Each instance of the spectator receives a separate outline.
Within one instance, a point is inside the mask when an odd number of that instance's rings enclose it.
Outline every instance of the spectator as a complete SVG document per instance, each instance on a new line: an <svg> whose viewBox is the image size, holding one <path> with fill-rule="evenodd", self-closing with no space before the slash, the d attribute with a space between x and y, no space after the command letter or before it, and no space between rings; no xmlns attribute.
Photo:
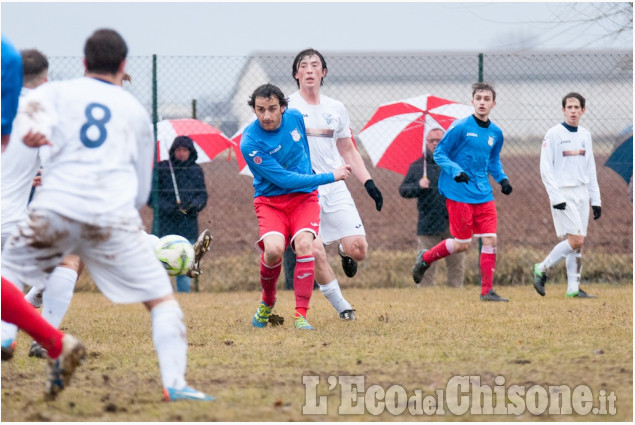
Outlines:
<svg viewBox="0 0 635 425"><path fill-rule="evenodd" d="M198 157L193 140L187 136L177 136L174 141L169 151L169 159L158 163L158 226L155 227L157 236L161 237L166 235L173 234L183 236L194 244L198 236L198 214L206 206L208 195L206 191L203 171L196 161ZM190 278L184 275L176 276L176 286L178 292L190 292ZM153 208L151 200L147 204Z"/></svg>
<svg viewBox="0 0 635 425"><path fill-rule="evenodd" d="M440 168L434 160L433 155L435 149L444 134L444 130L440 128L432 128L426 136L426 155L416 160L410 165L408 172L399 189L400 195L405 198L417 198L418 219L417 234L418 250L429 249L447 238L451 237L448 226L448 214L445 204L445 197L438 192L438 181L440 173ZM447 269L447 286L457 288L463 286L464 270L464 251L453 255L445 257ZM429 269L424 276L420 286L433 286L436 269L436 263L432 263Z"/></svg>

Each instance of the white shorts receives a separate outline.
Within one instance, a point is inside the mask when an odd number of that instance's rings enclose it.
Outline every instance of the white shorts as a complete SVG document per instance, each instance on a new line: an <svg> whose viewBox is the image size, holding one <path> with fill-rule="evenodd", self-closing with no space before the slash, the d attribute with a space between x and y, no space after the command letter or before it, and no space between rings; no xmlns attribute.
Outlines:
<svg viewBox="0 0 635 425"><path fill-rule="evenodd" d="M565 198L566 206L565 210L559 210L551 207L552 215L557 236L563 239L567 234L583 236L586 237L589 217L590 203L588 191L586 186L577 186L573 187L560 188Z"/></svg>
<svg viewBox="0 0 635 425"><path fill-rule="evenodd" d="M324 244L329 244L338 241L344 237L351 236L365 236L365 230L363 224L351 195L343 181L339 181L331 184L319 186L320 218L320 227L319 234Z"/></svg>
<svg viewBox="0 0 635 425"><path fill-rule="evenodd" d="M72 253L78 255L86 265L96 285L107 298L116 303L134 303L148 301L163 297L173 292L169 277L151 248L145 232L140 228L136 230L94 226L72 220L50 211L41 209L31 211L26 221L18 225L17 229L6 242L2 254L2 275L20 287L22 282L38 282L41 290L47 277L65 256Z"/></svg>

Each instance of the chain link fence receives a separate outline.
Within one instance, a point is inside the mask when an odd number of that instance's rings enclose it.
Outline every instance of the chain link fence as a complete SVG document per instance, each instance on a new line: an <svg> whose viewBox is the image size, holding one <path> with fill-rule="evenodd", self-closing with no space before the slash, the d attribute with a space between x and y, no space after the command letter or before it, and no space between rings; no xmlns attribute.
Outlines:
<svg viewBox="0 0 635 425"><path fill-rule="evenodd" d="M561 101L564 94L576 90L587 98L586 112L580 123L593 134L595 159L602 198L603 213L600 220L590 222L584 255L583 281L598 282L632 280L632 178L621 176L605 164L615 149L632 135L633 109L633 70L632 51L621 52L456 54L370 55L324 55L329 69L321 92L346 104L358 147L372 176L385 197L384 208L379 213L360 183L353 177L347 181L364 222L369 243L369 255L354 279L345 278L337 254L329 247L333 267L344 286L376 287L412 285L410 270L414 261L417 217L416 200L401 198L398 191L403 176L393 171L374 167L366 151L369 147L358 134L380 104L429 94L467 104L471 101L471 84L481 80L494 83L497 93L497 104L489 117L503 129L505 138L501 161L515 191L509 196L502 196L496 183L492 182L497 203L499 249L495 284L522 284L530 281L529 268L533 263L541 260L558 241L553 226L548 198L539 174L539 158L542 139L547 130L563 120ZM293 55L259 55L247 57L130 57L126 70L132 77L132 83L123 85L144 104L155 121L195 118L219 129L230 139L254 117L246 101L257 86L268 82L278 85L287 96L297 89L292 73ZM258 289L258 255L253 244L258 238L257 220L253 211L251 178L240 174L235 152L228 148L211 161L202 163L209 200L199 215L199 230L209 228L214 236L212 250L202 261L201 290ZM50 58L50 75L52 80L80 76L83 72L81 58ZM478 251L474 246L467 255L466 283L478 283ZM151 208L143 208L142 215L149 231L155 218ZM564 267L561 263L552 279L564 279ZM632 154L623 158L632 176ZM445 280L442 266L436 278L439 283Z"/></svg>

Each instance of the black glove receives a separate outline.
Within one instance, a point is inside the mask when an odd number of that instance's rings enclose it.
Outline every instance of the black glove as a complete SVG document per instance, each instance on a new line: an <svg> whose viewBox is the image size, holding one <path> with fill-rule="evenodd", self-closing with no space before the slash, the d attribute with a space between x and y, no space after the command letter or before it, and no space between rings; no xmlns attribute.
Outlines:
<svg viewBox="0 0 635 425"><path fill-rule="evenodd" d="M565 210L566 206L566 202L562 202L562 203L554 205L553 206L554 209L563 210Z"/></svg>
<svg viewBox="0 0 635 425"><path fill-rule="evenodd" d="M364 184L366 190L369 195L375 202L377 211L381 211L383 204L383 197L379 189L377 188L372 179L368 179Z"/></svg>
<svg viewBox="0 0 635 425"><path fill-rule="evenodd" d="M601 206L592 206L593 217L595 221L601 217Z"/></svg>
<svg viewBox="0 0 635 425"><path fill-rule="evenodd" d="M501 192L506 195L507 195L511 194L513 189L511 185L510 184L508 179L503 179L503 180L499 182L501 186Z"/></svg>
<svg viewBox="0 0 635 425"><path fill-rule="evenodd" d="M453 178L458 183L468 183L469 179L468 175L464 172L462 172Z"/></svg>

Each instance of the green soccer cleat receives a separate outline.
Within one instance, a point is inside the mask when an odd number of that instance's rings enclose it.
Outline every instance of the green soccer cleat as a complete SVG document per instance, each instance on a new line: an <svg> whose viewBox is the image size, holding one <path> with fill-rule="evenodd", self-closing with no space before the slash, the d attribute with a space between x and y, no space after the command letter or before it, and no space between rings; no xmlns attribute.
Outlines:
<svg viewBox="0 0 635 425"><path fill-rule="evenodd" d="M263 300L259 305L257 310L252 319L252 327L263 328L267 326L270 317L274 306L275 306L275 301L272 306L268 306Z"/></svg>
<svg viewBox="0 0 635 425"><path fill-rule="evenodd" d="M309 330L314 330L315 328L310 325L304 316L300 315L295 318L294 326L298 329Z"/></svg>
<svg viewBox="0 0 635 425"><path fill-rule="evenodd" d="M571 293L566 293L566 297L569 298L597 298L597 296L593 295L587 293L581 289L580 288L577 292Z"/></svg>
<svg viewBox="0 0 635 425"><path fill-rule="evenodd" d="M539 264L537 263L532 267L531 272L533 280L533 286L540 296L545 296L546 291L545 290L545 285L547 278L546 273L538 271Z"/></svg>

